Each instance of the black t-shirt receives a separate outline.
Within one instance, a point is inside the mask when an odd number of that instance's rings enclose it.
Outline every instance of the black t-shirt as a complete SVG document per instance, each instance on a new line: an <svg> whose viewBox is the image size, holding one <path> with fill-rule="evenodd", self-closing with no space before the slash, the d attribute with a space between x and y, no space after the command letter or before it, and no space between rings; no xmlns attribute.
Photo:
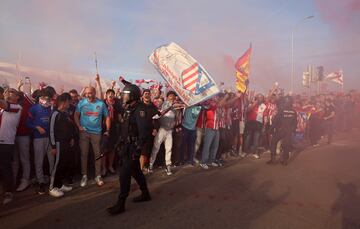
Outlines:
<svg viewBox="0 0 360 229"><path fill-rule="evenodd" d="M153 103L149 103L149 104L142 103L143 106L145 110L145 118L144 127L147 137L151 136L152 135L152 131L155 127L154 126L154 120L151 118L157 114L161 115L157 108Z"/></svg>
<svg viewBox="0 0 360 229"><path fill-rule="evenodd" d="M333 111L334 113L335 111L335 109L333 105L328 105L330 106L325 106L324 111L324 117L329 117Z"/></svg>

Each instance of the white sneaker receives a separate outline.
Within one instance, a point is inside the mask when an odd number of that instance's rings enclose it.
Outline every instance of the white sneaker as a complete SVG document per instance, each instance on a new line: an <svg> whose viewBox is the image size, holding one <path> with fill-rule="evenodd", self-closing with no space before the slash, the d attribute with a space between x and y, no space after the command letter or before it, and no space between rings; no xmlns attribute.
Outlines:
<svg viewBox="0 0 360 229"><path fill-rule="evenodd" d="M20 192L26 190L30 185L30 181L25 179L21 179L21 183L20 184L16 190L18 192Z"/></svg>
<svg viewBox="0 0 360 229"><path fill-rule="evenodd" d="M246 156L246 153L242 152L241 154L240 152L240 156L243 158L247 157Z"/></svg>
<svg viewBox="0 0 360 229"><path fill-rule="evenodd" d="M54 188L49 191L49 195L50 195L57 198L60 197L62 197L64 194L64 192L60 190L61 189L54 187L56 188Z"/></svg>
<svg viewBox="0 0 360 229"><path fill-rule="evenodd" d="M253 157L256 159L260 159L260 156L257 154L253 154Z"/></svg>
<svg viewBox="0 0 360 229"><path fill-rule="evenodd" d="M88 181L87 175L83 175L82 179L81 180L80 186L83 187L85 187L87 185L87 181Z"/></svg>
<svg viewBox="0 0 360 229"><path fill-rule="evenodd" d="M95 179L97 185L100 187L104 185L104 183L101 177L102 176L97 176Z"/></svg>
<svg viewBox="0 0 360 229"><path fill-rule="evenodd" d="M6 192L4 196L3 203L3 205L5 205L9 203L13 200L13 194L10 192Z"/></svg>
<svg viewBox="0 0 360 229"><path fill-rule="evenodd" d="M206 170L209 169L208 165L204 164L200 164L200 167Z"/></svg>
<svg viewBox="0 0 360 229"><path fill-rule="evenodd" d="M211 164L212 167L219 167L219 165L217 163L213 162Z"/></svg>
<svg viewBox="0 0 360 229"><path fill-rule="evenodd" d="M60 191L65 192L70 192L72 189L72 187L63 185L62 186L60 189Z"/></svg>
<svg viewBox="0 0 360 229"><path fill-rule="evenodd" d="M200 161L198 159L194 158L194 160L193 160L196 164L200 164Z"/></svg>
<svg viewBox="0 0 360 229"><path fill-rule="evenodd" d="M172 175L171 168L171 166L169 165L167 166L166 167L165 171L168 176Z"/></svg>

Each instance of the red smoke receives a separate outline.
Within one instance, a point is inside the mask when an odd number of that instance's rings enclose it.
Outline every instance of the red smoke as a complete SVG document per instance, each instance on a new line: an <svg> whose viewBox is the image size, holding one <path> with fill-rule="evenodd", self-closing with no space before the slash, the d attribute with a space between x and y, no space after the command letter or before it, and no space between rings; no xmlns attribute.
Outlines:
<svg viewBox="0 0 360 229"><path fill-rule="evenodd" d="M331 25L340 30L349 28L353 28L352 24L353 25L357 24L359 18L360 8L360 0L314 0L322 18Z"/></svg>

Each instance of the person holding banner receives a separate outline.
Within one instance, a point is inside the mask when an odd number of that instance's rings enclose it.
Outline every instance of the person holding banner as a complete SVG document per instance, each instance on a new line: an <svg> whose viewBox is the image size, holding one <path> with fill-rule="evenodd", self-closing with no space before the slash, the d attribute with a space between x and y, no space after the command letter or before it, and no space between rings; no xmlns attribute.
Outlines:
<svg viewBox="0 0 360 229"><path fill-rule="evenodd" d="M166 175L172 175L171 168L171 160L173 141L173 130L175 126L176 122L176 114L174 109L174 105L176 94L174 91L169 91L167 94L167 101L163 104L162 108L162 112L169 110L159 119L160 127L155 137L152 152L150 159L149 168L149 172L152 173L153 171L153 166L160 148L161 144L164 143L165 145L165 151Z"/></svg>

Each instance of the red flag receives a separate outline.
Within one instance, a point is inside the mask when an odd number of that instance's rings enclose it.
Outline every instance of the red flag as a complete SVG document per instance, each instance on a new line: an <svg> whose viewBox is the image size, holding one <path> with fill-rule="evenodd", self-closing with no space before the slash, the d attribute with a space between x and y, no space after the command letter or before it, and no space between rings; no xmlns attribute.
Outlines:
<svg viewBox="0 0 360 229"><path fill-rule="evenodd" d="M244 93L247 89L248 83L249 83L248 79L250 70L250 58L252 50L252 47L250 43L250 46L248 50L239 58L235 65L236 71L236 86L237 90Z"/></svg>

